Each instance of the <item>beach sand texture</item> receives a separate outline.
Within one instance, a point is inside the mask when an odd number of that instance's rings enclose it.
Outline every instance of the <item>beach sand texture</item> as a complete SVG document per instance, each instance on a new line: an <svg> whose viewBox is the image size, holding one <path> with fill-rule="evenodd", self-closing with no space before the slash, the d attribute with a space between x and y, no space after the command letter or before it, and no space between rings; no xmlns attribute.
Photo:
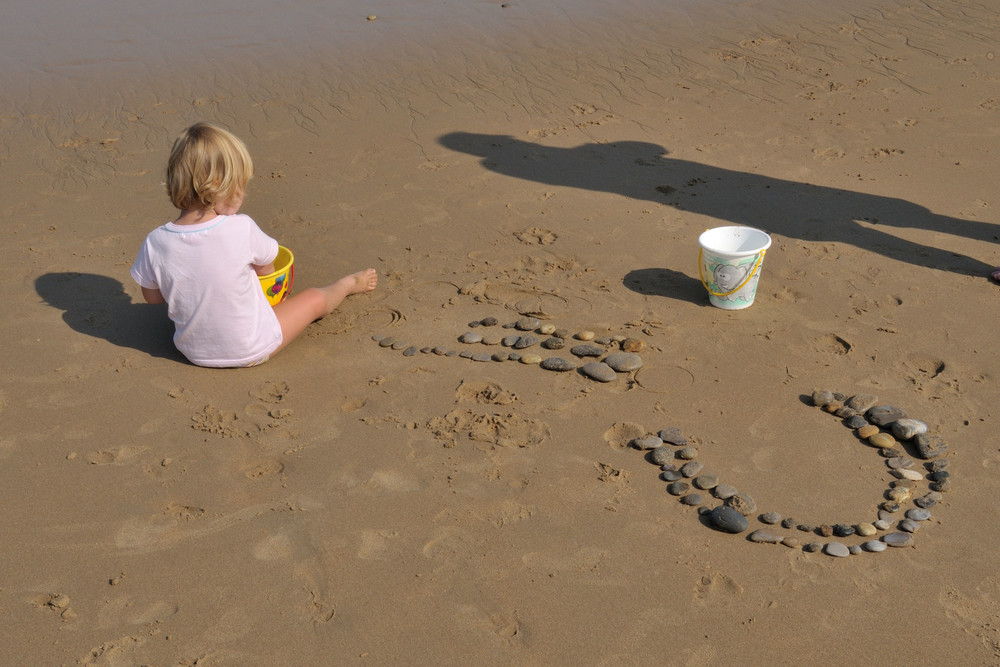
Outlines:
<svg viewBox="0 0 1000 667"><path fill-rule="evenodd" d="M506 3L286 4L243 13L225 3L199 5L187 48L175 48L177 18L123 9L45 23L42 10L3 30L0 166L4 234L0 467L4 520L0 605L7 624L3 664L299 665L316 664L553 665L898 663L986 665L1000 661L1000 589L996 565L998 475L996 318L997 176L1000 171L1000 16L989 2L626 2L607 7L512 0ZM164 310L144 304L128 270L145 233L174 215L161 183L171 140L198 119L221 124L245 139L257 165L243 210L295 254L297 290L373 265L381 272L378 291L354 297L265 365L240 371L193 368L173 348ZM827 538L757 521L768 510L812 525L874 521L892 476L878 452L808 400L815 388L871 394L921 420L948 444L950 486L908 547L838 558L800 548ZM643 367L605 383L516 362L484 362L379 346L373 335L417 345L489 353L507 348L457 342L470 323L490 316L507 325L527 315L564 330L641 339ZM690 439L707 471L756 499L749 525L799 539L799 546L760 544L718 531L668 492L657 468L628 442L676 426ZM737 224L772 234L754 306L736 313L711 307L698 276L698 235L707 228Z"/></svg>

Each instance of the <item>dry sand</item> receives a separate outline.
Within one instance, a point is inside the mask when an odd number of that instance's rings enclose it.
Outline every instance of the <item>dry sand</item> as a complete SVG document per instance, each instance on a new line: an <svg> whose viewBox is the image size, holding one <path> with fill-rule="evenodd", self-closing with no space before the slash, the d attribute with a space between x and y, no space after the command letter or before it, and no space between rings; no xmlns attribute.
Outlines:
<svg viewBox="0 0 1000 667"><path fill-rule="evenodd" d="M1000 590L995 562L1000 461L993 413L1000 401L995 340L998 287L986 277L998 254L999 18L995 2L620 3L613 10L512 0L500 3L338 6L337 22L307 2L242 13L191 22L196 49L165 48L179 31L163 17L109 11L91 42L66 44L73 20L5 44L0 156L4 240L0 462L4 522L0 599L6 626L3 664L200 665L425 664L996 664L1000 658ZM261 368L226 371L192 367L173 350L163 309L144 305L127 271L146 232L174 215L160 185L169 144L179 130L198 119L221 123L245 138L259 168L243 210L295 253L299 289L372 264L382 273L378 292L352 299ZM909 547L840 559L712 531L668 493L656 470L621 435L677 426L698 445L705 466L770 509L811 523L872 521L890 477L876 451L802 399L818 387L873 394L921 419L949 443L953 487ZM372 334L453 347L469 321L491 316L510 322L529 312L559 326L644 339L644 369L606 385L515 363L486 363L382 349ZM697 273L697 235L726 223L755 225L773 234L756 301L747 311L727 312L709 306Z"/></svg>

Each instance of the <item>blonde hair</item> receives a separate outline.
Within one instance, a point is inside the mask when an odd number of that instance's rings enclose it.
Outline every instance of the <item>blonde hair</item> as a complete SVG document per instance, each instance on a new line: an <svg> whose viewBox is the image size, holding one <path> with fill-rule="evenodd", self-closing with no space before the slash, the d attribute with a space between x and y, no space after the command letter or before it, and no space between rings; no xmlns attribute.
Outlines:
<svg viewBox="0 0 1000 667"><path fill-rule="evenodd" d="M169 158L167 170L167 190L172 203L181 210L209 208L243 194L247 184L253 174L252 160L244 143L232 133L204 122L188 127L175 141Z"/></svg>

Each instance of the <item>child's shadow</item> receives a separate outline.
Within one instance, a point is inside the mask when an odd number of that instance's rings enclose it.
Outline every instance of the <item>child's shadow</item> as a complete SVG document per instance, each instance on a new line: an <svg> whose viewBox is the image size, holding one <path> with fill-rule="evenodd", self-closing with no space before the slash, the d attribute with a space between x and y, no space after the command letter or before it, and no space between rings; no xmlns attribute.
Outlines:
<svg viewBox="0 0 1000 667"><path fill-rule="evenodd" d="M44 274L35 280L36 292L50 305L63 311L63 320L74 330L83 334L104 339L118 346L132 348L156 357L185 360L172 344L173 326L166 314L166 306L133 302L119 281L106 276L84 273L65 272Z"/></svg>

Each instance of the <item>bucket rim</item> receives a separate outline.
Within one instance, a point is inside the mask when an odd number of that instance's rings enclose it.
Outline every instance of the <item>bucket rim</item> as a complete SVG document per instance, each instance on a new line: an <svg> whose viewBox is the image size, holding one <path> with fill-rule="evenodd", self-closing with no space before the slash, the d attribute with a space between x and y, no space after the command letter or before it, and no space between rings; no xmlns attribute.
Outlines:
<svg viewBox="0 0 1000 667"><path fill-rule="evenodd" d="M756 254L765 251L770 248L772 241L770 234L757 228L743 225L730 225L710 228L701 233L698 238L699 245L705 250L714 253L727 255L746 256ZM733 250L720 250L707 242L707 237L712 234L718 235L727 234L738 233L745 233L751 236L756 235L760 235L762 243L752 249L735 251Z"/></svg>

